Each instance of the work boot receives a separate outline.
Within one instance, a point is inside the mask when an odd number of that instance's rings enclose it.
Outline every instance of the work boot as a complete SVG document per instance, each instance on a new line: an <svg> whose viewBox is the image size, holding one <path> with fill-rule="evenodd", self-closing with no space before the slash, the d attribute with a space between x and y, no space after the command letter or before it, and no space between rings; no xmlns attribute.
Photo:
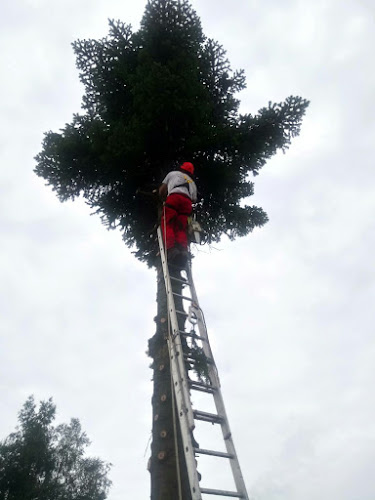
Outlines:
<svg viewBox="0 0 375 500"><path fill-rule="evenodd" d="M185 250L176 250L178 251L178 254L175 258L175 259L174 263L182 268L185 268L187 263L188 257L188 252Z"/></svg>
<svg viewBox="0 0 375 500"><path fill-rule="evenodd" d="M172 248L167 249L167 260L172 263L176 263L176 259L179 257L180 253L180 252L176 247L172 247Z"/></svg>

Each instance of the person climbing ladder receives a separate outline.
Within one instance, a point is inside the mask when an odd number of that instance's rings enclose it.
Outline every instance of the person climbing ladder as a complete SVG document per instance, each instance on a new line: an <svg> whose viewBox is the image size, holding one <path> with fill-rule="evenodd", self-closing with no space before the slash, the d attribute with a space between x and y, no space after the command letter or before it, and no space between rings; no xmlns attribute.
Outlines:
<svg viewBox="0 0 375 500"><path fill-rule="evenodd" d="M179 169L169 172L163 181L159 189L159 194L162 199L166 199L164 204L161 222L161 226L163 233L164 243L167 250L168 261L181 265L186 263L188 255L188 245L187 230L188 218L192 212L192 202L196 202L197 198L197 188L194 179L194 167L192 163L188 162L184 162Z"/></svg>

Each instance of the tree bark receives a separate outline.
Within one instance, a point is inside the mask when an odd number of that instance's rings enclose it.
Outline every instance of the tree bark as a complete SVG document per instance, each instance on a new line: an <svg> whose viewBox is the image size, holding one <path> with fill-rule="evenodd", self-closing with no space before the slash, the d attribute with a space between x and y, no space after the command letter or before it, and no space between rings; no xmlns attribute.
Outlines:
<svg viewBox="0 0 375 500"><path fill-rule="evenodd" d="M149 463L149 468L151 475L151 500L179 500L179 483L181 487L182 500L191 500L183 448L181 439L178 412L175 410L175 425L173 417L173 402L169 354L167 342L168 330L168 319L167 300L163 274L161 266L157 266L157 300L156 333L149 341L149 354L153 359L152 365L154 386L152 399L153 417L151 456ZM181 294L182 288L181 284L172 281L173 291ZM177 297L175 301L176 309L183 310L182 300ZM174 427L177 431L178 454L176 452ZM185 321L179 318L181 331L183 330ZM175 275L180 276L179 272L174 271ZM177 475L179 466L180 477ZM174 270L170 269L171 276Z"/></svg>

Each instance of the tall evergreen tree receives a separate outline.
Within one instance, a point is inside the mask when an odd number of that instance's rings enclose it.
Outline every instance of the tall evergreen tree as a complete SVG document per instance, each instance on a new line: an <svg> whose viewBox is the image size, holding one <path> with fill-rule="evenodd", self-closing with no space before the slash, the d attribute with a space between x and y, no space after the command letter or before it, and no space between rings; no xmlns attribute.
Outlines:
<svg viewBox="0 0 375 500"><path fill-rule="evenodd" d="M58 133L49 131L45 136L41 153L37 157L36 173L45 179L62 201L82 195L108 227L121 229L125 243L130 246L138 259L158 268L157 243L153 229L157 221L154 201L137 195L138 190L148 190L158 185L168 171L184 161L192 161L196 166L196 178L200 196L196 211L204 229L207 243L218 242L223 234L232 239L245 235L267 222L267 215L261 208L241 203L253 194L251 175L256 176L269 158L279 150L285 151L299 131L308 102L301 97L291 96L277 104L270 103L255 114L240 114L236 93L245 88L244 71L232 71L224 49L220 44L204 35L199 18L187 0L148 0L139 31L120 21L110 21L109 36L100 40L80 40L73 43L81 80L84 85L83 113L74 115L73 121ZM175 500L177 493L171 404L160 407L161 394L170 395L169 360L165 340L166 299L159 275L157 329L150 343L150 355L154 358L153 439L151 463L152 500ZM161 430L167 430L165 439L160 437ZM160 456L160 450L168 451Z"/></svg>
<svg viewBox="0 0 375 500"><path fill-rule="evenodd" d="M0 500L105 500L111 483L107 477L110 466L99 459L84 456L85 448L89 445L89 441L78 420L73 418L69 424L53 425L56 411L56 407L51 400L41 402L38 410L32 396L26 402L19 414L19 428L0 443Z"/></svg>

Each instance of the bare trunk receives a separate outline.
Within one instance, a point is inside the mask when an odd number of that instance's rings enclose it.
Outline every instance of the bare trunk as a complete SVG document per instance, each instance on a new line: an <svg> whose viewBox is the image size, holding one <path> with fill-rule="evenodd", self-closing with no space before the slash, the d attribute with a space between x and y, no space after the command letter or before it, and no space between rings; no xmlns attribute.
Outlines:
<svg viewBox="0 0 375 500"><path fill-rule="evenodd" d="M179 500L179 483L181 486L182 500L191 500L179 427L178 415L175 411L175 425L173 415L173 403L169 355L167 342L168 328L167 302L163 274L160 266L157 271L157 315L155 319L156 325L156 333L149 341L149 354L153 359L153 375L154 387L152 399L153 415L153 421L151 455L149 466L151 477L151 500ZM173 290L181 294L181 286L173 281ZM177 431L178 452L176 455L175 436L175 427ZM176 300L176 309L182 309L182 304ZM182 323L179 329L184 329Z"/></svg>

